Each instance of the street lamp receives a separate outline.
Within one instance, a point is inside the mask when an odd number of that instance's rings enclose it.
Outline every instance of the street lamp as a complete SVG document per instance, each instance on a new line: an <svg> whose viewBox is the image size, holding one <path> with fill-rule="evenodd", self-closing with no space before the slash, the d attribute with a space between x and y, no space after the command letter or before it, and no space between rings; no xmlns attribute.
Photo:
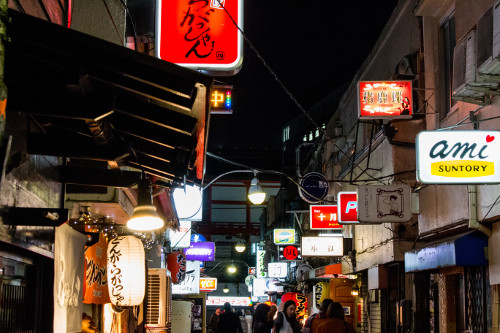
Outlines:
<svg viewBox="0 0 500 333"><path fill-rule="evenodd" d="M246 248L246 246L244 242L240 240L239 239L235 246L235 250L240 253L244 252Z"/></svg>
<svg viewBox="0 0 500 333"><path fill-rule="evenodd" d="M227 283L223 289L223 292L226 293L230 292L229 291L229 290Z"/></svg>
<svg viewBox="0 0 500 333"><path fill-rule="evenodd" d="M234 274L237 270L237 269L233 262L231 262L231 263L228 267L227 269L230 274Z"/></svg>
<svg viewBox="0 0 500 333"><path fill-rule="evenodd" d="M252 179L248 193L248 197L251 202L255 205L259 205L263 203L265 199L266 195L256 176Z"/></svg>

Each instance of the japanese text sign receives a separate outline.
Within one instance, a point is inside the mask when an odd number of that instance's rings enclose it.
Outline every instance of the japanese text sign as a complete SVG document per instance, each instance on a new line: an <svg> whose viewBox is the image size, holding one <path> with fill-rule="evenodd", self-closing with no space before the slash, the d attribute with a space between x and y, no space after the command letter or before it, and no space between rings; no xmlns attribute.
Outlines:
<svg viewBox="0 0 500 333"><path fill-rule="evenodd" d="M358 214L358 209L357 192L339 192L337 200L338 212L338 222L344 224L351 224L359 222L357 216Z"/></svg>
<svg viewBox="0 0 500 333"><path fill-rule="evenodd" d="M252 302L250 297L234 297L212 296L208 296L206 301L206 305L209 306L223 306L225 302L229 302L232 306L252 306Z"/></svg>
<svg viewBox="0 0 500 333"><path fill-rule="evenodd" d="M283 278L287 276L288 272L288 264L285 262L273 262L268 264L268 276L271 278Z"/></svg>
<svg viewBox="0 0 500 333"><path fill-rule="evenodd" d="M189 248L183 250L185 254L187 260L210 261L214 261L215 253L215 242L197 242L191 244Z"/></svg>
<svg viewBox="0 0 500 333"><path fill-rule="evenodd" d="M343 237L302 237L302 256L343 256Z"/></svg>
<svg viewBox="0 0 500 333"><path fill-rule="evenodd" d="M210 99L210 114L232 114L232 86L218 86L216 85L212 87L210 94L211 94Z"/></svg>
<svg viewBox="0 0 500 333"><path fill-rule="evenodd" d="M200 261L186 261L186 270L185 279L181 283L172 285L172 294L198 294L200 291Z"/></svg>
<svg viewBox="0 0 500 333"><path fill-rule="evenodd" d="M274 243L277 244L294 244L295 242L295 229L274 229L273 231L273 235Z"/></svg>
<svg viewBox="0 0 500 333"><path fill-rule="evenodd" d="M310 205L310 229L340 229L344 228L338 223L338 213L336 205Z"/></svg>
<svg viewBox="0 0 500 333"><path fill-rule="evenodd" d="M396 185L358 185L358 218L360 223L372 223L395 222L406 222L410 220L412 215L411 210L411 189L409 185L401 184Z"/></svg>
<svg viewBox="0 0 500 333"><path fill-rule="evenodd" d="M267 275L265 269L266 269L265 264L265 257L266 251L264 250L258 250L256 256L256 276L259 277L266 277Z"/></svg>
<svg viewBox="0 0 500 333"><path fill-rule="evenodd" d="M278 253L279 261L301 261L302 257L301 246L297 244L292 244L294 245L278 245Z"/></svg>
<svg viewBox="0 0 500 333"><path fill-rule="evenodd" d="M206 277L204 278L200 278L200 291L204 291L205 292L209 291L213 291L217 289L217 278Z"/></svg>
<svg viewBox="0 0 500 333"><path fill-rule="evenodd" d="M243 0L157 0L157 10L156 57L192 69L218 72L236 73L241 66L243 58L243 40L238 28L231 20L231 16L239 27L243 27Z"/></svg>
<svg viewBox="0 0 500 333"><path fill-rule="evenodd" d="M477 184L500 183L500 131L485 131L476 130L472 131L423 131L418 134L416 140L417 166L417 179L423 183L436 184Z"/></svg>
<svg viewBox="0 0 500 333"><path fill-rule="evenodd" d="M412 88L411 81L360 81L358 84L358 96L359 118L379 119L382 118L412 118Z"/></svg>

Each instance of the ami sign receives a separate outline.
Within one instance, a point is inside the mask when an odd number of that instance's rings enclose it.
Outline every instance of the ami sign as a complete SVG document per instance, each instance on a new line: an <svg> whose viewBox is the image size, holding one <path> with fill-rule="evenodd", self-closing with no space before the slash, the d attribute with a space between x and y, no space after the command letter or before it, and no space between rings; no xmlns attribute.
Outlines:
<svg viewBox="0 0 500 333"><path fill-rule="evenodd" d="M401 118L411 118L413 113L412 108L412 88L411 81L360 81L358 84L358 93L359 119Z"/></svg>
<svg viewBox="0 0 500 333"><path fill-rule="evenodd" d="M344 228L338 223L338 213L336 205L310 205L310 229L340 229Z"/></svg>
<svg viewBox="0 0 500 333"><path fill-rule="evenodd" d="M156 46L156 56L163 60L196 70L204 70L213 75L236 74L242 65L243 55L243 39L238 29L232 21L231 16L239 27L243 27L243 0L209 0L199 1L177 0L156 0L157 17Z"/></svg>
<svg viewBox="0 0 500 333"><path fill-rule="evenodd" d="M339 216L338 222L344 224L349 224L358 223L358 209L357 192L339 192L337 197L338 213L338 218Z"/></svg>
<svg viewBox="0 0 500 333"><path fill-rule="evenodd" d="M417 179L423 183L434 184L475 184L500 183L500 131L425 131L418 133L416 141L417 165Z"/></svg>

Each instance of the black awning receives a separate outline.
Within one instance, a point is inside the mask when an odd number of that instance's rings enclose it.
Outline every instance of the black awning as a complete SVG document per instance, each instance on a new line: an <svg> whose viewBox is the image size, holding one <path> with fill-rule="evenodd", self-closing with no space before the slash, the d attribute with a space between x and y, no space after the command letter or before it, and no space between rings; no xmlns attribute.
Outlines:
<svg viewBox="0 0 500 333"><path fill-rule="evenodd" d="M6 44L5 81L8 88L8 102L7 111L26 115L30 121L26 133L27 153L104 161L116 167L130 166L167 180L181 180L186 176L188 180L202 182L209 118L209 91L214 81L211 77L82 33L53 24L9 9L10 22L6 28L9 40Z"/></svg>

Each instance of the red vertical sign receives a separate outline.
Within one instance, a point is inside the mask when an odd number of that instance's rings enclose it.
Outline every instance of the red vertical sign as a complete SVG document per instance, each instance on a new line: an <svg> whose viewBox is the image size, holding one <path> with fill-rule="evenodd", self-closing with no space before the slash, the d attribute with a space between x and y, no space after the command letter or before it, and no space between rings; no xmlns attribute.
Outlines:
<svg viewBox="0 0 500 333"><path fill-rule="evenodd" d="M338 199L337 203L338 205L339 223L358 223L358 211L357 192L338 192Z"/></svg>

